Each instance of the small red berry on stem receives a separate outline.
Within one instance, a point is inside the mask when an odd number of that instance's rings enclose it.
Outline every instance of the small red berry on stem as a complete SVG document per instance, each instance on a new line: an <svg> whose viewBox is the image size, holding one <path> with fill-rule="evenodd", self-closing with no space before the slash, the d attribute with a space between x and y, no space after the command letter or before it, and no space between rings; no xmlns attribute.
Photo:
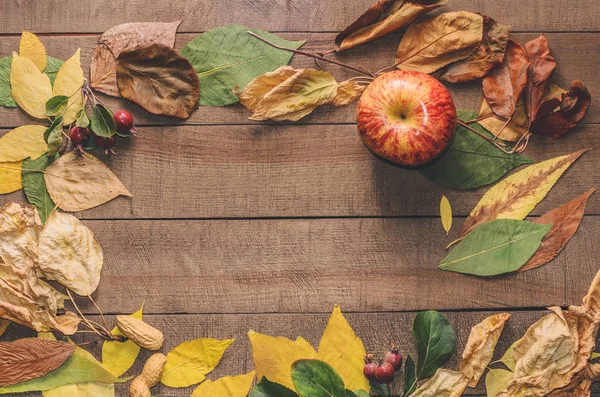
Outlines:
<svg viewBox="0 0 600 397"><path fill-rule="evenodd" d="M388 384L392 382L394 378L394 368L389 362L384 362L378 366L375 371L375 375L377 382L384 384Z"/></svg>
<svg viewBox="0 0 600 397"><path fill-rule="evenodd" d="M105 152L108 156L109 152L111 154L117 155L116 154L112 149L116 141L116 136L114 135L110 137L106 137L95 135L94 136L94 141L96 145L97 146L102 149L105 149Z"/></svg>
<svg viewBox="0 0 600 397"><path fill-rule="evenodd" d="M128 111L124 110L119 110L113 115L113 119L115 122L117 127L117 131L121 134L129 134L136 135L137 131L134 126L133 117Z"/></svg>
<svg viewBox="0 0 600 397"><path fill-rule="evenodd" d="M395 370L399 370L401 367L403 358L401 353L400 353L398 348L394 344L390 343L391 349L385 354L384 358L384 362L391 364L394 369Z"/></svg>
<svg viewBox="0 0 600 397"><path fill-rule="evenodd" d="M69 137L73 145L78 151L83 152L83 146L88 139L89 135L89 129L85 128L77 127L77 126L72 128L69 132Z"/></svg>
<svg viewBox="0 0 600 397"><path fill-rule="evenodd" d="M373 361L373 356L370 354L366 354L364 358L365 362L365 364L363 368L363 373L365 377L366 378L371 381L377 380L376 379L375 372L378 366L378 364Z"/></svg>

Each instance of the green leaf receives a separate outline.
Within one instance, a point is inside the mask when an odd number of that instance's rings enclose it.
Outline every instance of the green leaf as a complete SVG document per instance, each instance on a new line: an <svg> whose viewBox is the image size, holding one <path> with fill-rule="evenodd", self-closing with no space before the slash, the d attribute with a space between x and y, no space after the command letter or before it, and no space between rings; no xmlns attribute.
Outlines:
<svg viewBox="0 0 600 397"><path fill-rule="evenodd" d="M509 347L501 359L497 361L502 363L508 368L512 371L514 372L516 364L513 353L514 346L521 340L517 340Z"/></svg>
<svg viewBox="0 0 600 397"><path fill-rule="evenodd" d="M81 109L78 113L76 119L76 125L77 127L86 128L90 125L90 120L85 109Z"/></svg>
<svg viewBox="0 0 600 397"><path fill-rule="evenodd" d="M0 59L0 106L9 107L17 107L17 104L11 96L10 75L12 59L12 56L8 56Z"/></svg>
<svg viewBox="0 0 600 397"><path fill-rule="evenodd" d="M47 218L56 206L50 197L47 191L43 173L29 170L36 170L43 171L59 157L55 156L49 156L45 154L35 160L27 159L23 161L22 182L24 191L27 199L30 204L36 207L42 223L45 223Z"/></svg>
<svg viewBox="0 0 600 397"><path fill-rule="evenodd" d="M363 390L356 390L350 393L353 393L355 397L370 397L370 395L367 391ZM347 392L349 392L348 389Z"/></svg>
<svg viewBox="0 0 600 397"><path fill-rule="evenodd" d="M48 149L47 153L49 156L53 156L57 154L60 149L62 145L63 139L63 116L59 116L54 120L50 126L44 133L44 139L48 145Z"/></svg>
<svg viewBox="0 0 600 397"><path fill-rule="evenodd" d="M250 393L248 397L298 397L298 394L284 386L280 384L273 382L269 381L265 375L261 380L254 388Z"/></svg>
<svg viewBox="0 0 600 397"><path fill-rule="evenodd" d="M96 135L106 137L110 137L117 133L117 129L115 121L113 119L113 115L111 111L107 108L101 104L97 104L93 107L93 111L90 124L92 130Z"/></svg>
<svg viewBox="0 0 600 397"><path fill-rule="evenodd" d="M421 174L430 180L446 188L463 189L471 189L490 184L498 180L508 172L516 167L533 162L532 160L520 154L506 154L485 139L459 125L455 133L454 139L446 152L442 157L427 167L420 170ZM458 118L464 120L470 120L478 117L476 112L458 110ZM478 124L474 122L471 127L484 134L491 136L488 131Z"/></svg>
<svg viewBox="0 0 600 397"><path fill-rule="evenodd" d="M418 380L429 378L451 357L454 352L455 346L455 336L452 328L446 317L442 314L436 311L419 312L416 316L413 323L412 332L417 342L418 358L416 376Z"/></svg>
<svg viewBox="0 0 600 397"><path fill-rule="evenodd" d="M493 276L516 271L533 255L540 245L542 239L553 225L540 225L530 222L512 219L496 219L482 224L470 233L440 263L439 269L480 276Z"/></svg>
<svg viewBox="0 0 600 397"><path fill-rule="evenodd" d="M58 95L51 98L47 101L45 105L46 111L46 115L51 117L55 117L61 115L67 107L69 101L69 97L62 95Z"/></svg>
<svg viewBox="0 0 600 397"><path fill-rule="evenodd" d="M405 368L404 383L403 392L402 396L404 397L408 396L414 392L417 386L416 371L415 365L413 360L411 356L408 356L405 363Z"/></svg>
<svg viewBox="0 0 600 397"><path fill-rule="evenodd" d="M62 60L48 56L47 58L47 62L46 67L44 71L45 74L47 74L50 80L51 84L54 84L54 82L56 78L58 72L64 63Z"/></svg>
<svg viewBox="0 0 600 397"><path fill-rule="evenodd" d="M234 86L241 90L254 78L288 64L293 53L277 49L249 35L246 31L251 31L275 44L286 47L296 49L303 45L306 41L288 41L280 38L268 32L237 25L229 25L210 30L192 40L180 51L181 55L188 59L198 74L201 88L200 105L205 106L223 106L239 102L239 98L233 93Z"/></svg>
<svg viewBox="0 0 600 397"><path fill-rule="evenodd" d="M371 389L371 390L376 392L378 396L389 397L390 395L389 390L389 386L385 385L385 387L381 384L374 380L370 380L369 385L370 383Z"/></svg>
<svg viewBox="0 0 600 397"><path fill-rule="evenodd" d="M489 369L488 373L487 373L485 378L486 392L488 397L495 397L499 393L506 388L509 382L513 377L513 372L507 370L501 369Z"/></svg>
<svg viewBox="0 0 600 397"><path fill-rule="evenodd" d="M342 379L330 365L320 360L308 359L295 361L292 365L292 371L291 375L292 381L300 397L346 397L346 390Z"/></svg>

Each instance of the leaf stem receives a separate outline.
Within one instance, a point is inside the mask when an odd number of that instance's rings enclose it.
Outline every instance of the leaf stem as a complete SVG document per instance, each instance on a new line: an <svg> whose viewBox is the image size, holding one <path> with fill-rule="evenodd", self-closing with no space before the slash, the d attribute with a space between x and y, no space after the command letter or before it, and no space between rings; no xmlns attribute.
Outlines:
<svg viewBox="0 0 600 397"><path fill-rule="evenodd" d="M482 138L486 140L495 146L503 152L507 154L512 154L517 153L517 145L512 149L511 150L507 150L495 141L495 139L492 139L488 137L484 134L471 127L465 122L459 119L456 122L468 130L478 135Z"/></svg>

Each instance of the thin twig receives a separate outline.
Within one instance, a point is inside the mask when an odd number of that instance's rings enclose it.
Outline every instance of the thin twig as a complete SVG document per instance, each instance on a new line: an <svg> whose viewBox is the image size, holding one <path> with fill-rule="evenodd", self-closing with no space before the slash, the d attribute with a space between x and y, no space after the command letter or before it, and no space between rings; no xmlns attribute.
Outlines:
<svg viewBox="0 0 600 397"><path fill-rule="evenodd" d="M76 303L69 289L67 288L66 290L68 295L76 310L85 323L89 326L88 327L98 335L102 337L104 336L91 324L91 323L83 314Z"/></svg>
<svg viewBox="0 0 600 397"><path fill-rule="evenodd" d="M88 297L99 313L106 329L108 330L109 328L108 324L102 311L90 294Z"/></svg>
<svg viewBox="0 0 600 397"><path fill-rule="evenodd" d="M458 124L459 124L470 131L478 135L492 144L502 151L507 154L511 154L515 153L514 149L509 151L504 148L496 142L482 133L471 127L463 121L459 119L460 120L457 120Z"/></svg>
<svg viewBox="0 0 600 397"><path fill-rule="evenodd" d="M495 139L497 139L501 133L507 126L511 121L512 119L512 115L511 118L510 116L499 130L494 136Z"/></svg>

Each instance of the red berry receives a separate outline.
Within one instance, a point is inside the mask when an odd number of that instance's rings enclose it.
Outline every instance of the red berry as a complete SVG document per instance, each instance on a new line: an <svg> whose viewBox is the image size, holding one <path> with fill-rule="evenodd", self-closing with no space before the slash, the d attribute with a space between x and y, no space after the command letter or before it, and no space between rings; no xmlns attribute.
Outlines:
<svg viewBox="0 0 600 397"><path fill-rule="evenodd" d="M115 122L117 127L117 131L122 134L129 134L127 133L135 134L135 129L133 125L134 124L132 115L128 111L124 110L119 110L114 114L113 119Z"/></svg>
<svg viewBox="0 0 600 397"><path fill-rule="evenodd" d="M363 368L363 373L365 377L369 380L375 380L376 378L375 373L378 366L376 363L372 362L368 363L366 363Z"/></svg>
<svg viewBox="0 0 600 397"><path fill-rule="evenodd" d="M116 136L114 135L110 137L106 137L95 135L94 136L94 141L97 147L102 148L100 149L105 149L106 154L110 153L115 154L112 148L114 145L116 141Z"/></svg>
<svg viewBox="0 0 600 397"><path fill-rule="evenodd" d="M73 127L70 131L69 136L73 144L73 145L78 146L82 145L87 141L89 134L89 129L87 128L77 127Z"/></svg>
<svg viewBox="0 0 600 397"><path fill-rule="evenodd" d="M380 383L388 384L392 382L394 378L394 369L392 365L388 362L384 362L376 368L375 373L376 380Z"/></svg>
<svg viewBox="0 0 600 397"><path fill-rule="evenodd" d="M401 354L396 346L392 345L391 350L387 352L386 353L384 357L384 362L391 364L394 369L394 370L398 370L401 368L402 364L402 360L403 358Z"/></svg>

